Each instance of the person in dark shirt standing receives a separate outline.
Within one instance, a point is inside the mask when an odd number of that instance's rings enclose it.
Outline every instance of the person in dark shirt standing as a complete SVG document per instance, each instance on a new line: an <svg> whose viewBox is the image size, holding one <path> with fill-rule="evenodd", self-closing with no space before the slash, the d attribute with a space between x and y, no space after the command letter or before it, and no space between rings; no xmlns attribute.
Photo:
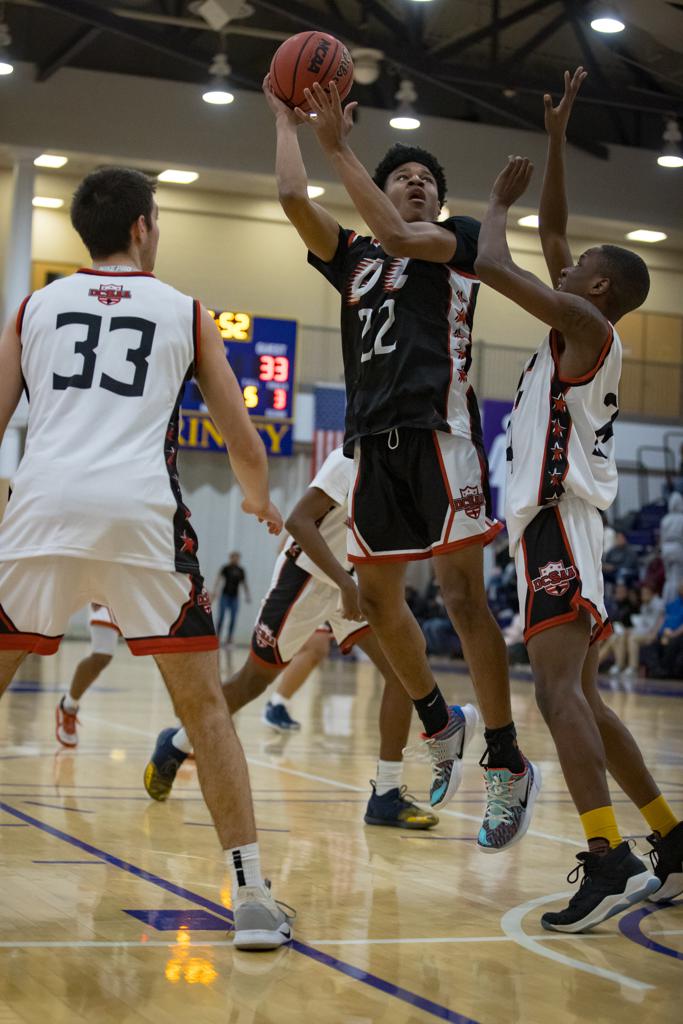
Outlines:
<svg viewBox="0 0 683 1024"><path fill-rule="evenodd" d="M362 609L421 717L433 771L430 799L433 808L450 801L462 779L462 755L479 718L472 705L449 707L434 680L419 627L405 601L406 561L431 557L446 609L461 640L485 721L487 808L478 843L485 852L498 852L522 837L528 827L541 776L519 751L512 717L505 643L487 605L483 573L483 548L503 527L490 517L486 461L476 397L468 379L471 361L471 332L478 285L474 269L480 223L468 217L451 217L437 224L446 193L445 175L435 156L418 147L393 146L371 177L349 148L347 137L353 125L353 102L343 110L334 84L326 94L317 84L305 97L314 117L290 109L273 95L266 77L263 90L276 121L276 170L281 206L309 250L308 260L340 292L342 341L347 399L344 453L355 462L349 512L348 556L357 569ZM308 122L372 235L364 237L344 228L307 196L307 177L297 137L298 122Z"/></svg>
<svg viewBox="0 0 683 1024"><path fill-rule="evenodd" d="M214 588L213 603L218 602L219 612L216 630L217 635L220 640L224 618L229 615L227 643L231 644L233 640L234 628L239 608L239 588L243 586L246 599L250 604L251 599L245 571L240 564L241 554L234 550L229 556L229 561L219 571Z"/></svg>

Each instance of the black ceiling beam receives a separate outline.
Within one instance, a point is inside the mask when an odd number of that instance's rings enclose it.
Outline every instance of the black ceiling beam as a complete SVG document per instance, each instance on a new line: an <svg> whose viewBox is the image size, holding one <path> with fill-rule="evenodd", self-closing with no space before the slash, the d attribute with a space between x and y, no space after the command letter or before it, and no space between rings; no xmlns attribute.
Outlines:
<svg viewBox="0 0 683 1024"><path fill-rule="evenodd" d="M499 72L506 72L518 70L527 58L541 45L564 25L567 21L566 11L562 11L548 23L536 32L531 38L527 40L505 60L499 68ZM514 87L514 83L510 84Z"/></svg>
<svg viewBox="0 0 683 1024"><path fill-rule="evenodd" d="M167 32L162 35L137 22L134 27L130 20L85 0L39 0L41 6L57 11L68 17L149 47L192 65L206 69L206 60L193 55L183 48L175 46L170 42Z"/></svg>
<svg viewBox="0 0 683 1024"><path fill-rule="evenodd" d="M38 83L46 81L61 68L65 66L99 36L101 31L98 27L90 27L80 30L36 68L35 79Z"/></svg>
<svg viewBox="0 0 683 1024"><path fill-rule="evenodd" d="M535 0L526 6L502 18L468 34L442 43L432 48L430 52L433 56L438 56L441 60L445 57L451 57L503 30L555 4L556 0Z"/></svg>
<svg viewBox="0 0 683 1024"><path fill-rule="evenodd" d="M376 0L364 0L363 7L366 15L371 15L393 34L396 38L397 44L406 38L408 34L405 23L394 17L381 3Z"/></svg>
<svg viewBox="0 0 683 1024"><path fill-rule="evenodd" d="M577 16L574 3L570 0L563 0L564 4L576 38L578 42L589 72L604 91L605 96L612 97L612 88L595 56L582 24ZM623 145L630 145L630 140L623 119L618 110L612 110L610 114L618 137Z"/></svg>
<svg viewBox="0 0 683 1024"><path fill-rule="evenodd" d="M400 70L406 71L413 78L425 81L438 88L470 103L474 106L494 114L504 122L526 130L540 131L540 121L534 121L515 111L487 100L462 88L453 82L444 80L439 74L447 74L450 69L447 64L434 61L428 52L422 51L418 60L407 56L405 50L398 47L384 45L385 57ZM268 0L253 0L255 6L266 11L286 16L295 24L305 26L315 23L315 15L320 13L295 0L290 0L284 5ZM359 46L365 46L368 42L367 38L363 38L355 28L340 24L333 19L328 19L323 27L332 34L344 36L351 42Z"/></svg>
<svg viewBox="0 0 683 1024"><path fill-rule="evenodd" d="M491 25L490 50L489 61L492 68L497 66L499 58L499 51L500 35L499 31L500 9L500 0L491 0Z"/></svg>

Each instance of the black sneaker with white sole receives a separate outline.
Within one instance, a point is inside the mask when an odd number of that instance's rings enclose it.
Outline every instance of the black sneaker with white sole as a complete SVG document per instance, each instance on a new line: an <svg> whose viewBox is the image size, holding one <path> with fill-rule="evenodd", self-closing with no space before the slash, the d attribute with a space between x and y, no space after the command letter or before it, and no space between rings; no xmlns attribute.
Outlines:
<svg viewBox="0 0 683 1024"><path fill-rule="evenodd" d="M659 888L661 882L646 866L643 861L632 853L629 844L625 841L604 855L584 851L576 856L579 863L567 877L568 881L575 882L582 868L584 873L579 889L563 911L545 913L541 919L542 926L548 930L573 933L588 931L603 921L626 909L632 904L645 899Z"/></svg>
<svg viewBox="0 0 683 1024"><path fill-rule="evenodd" d="M654 872L661 884L660 888L649 896L650 901L659 903L672 900L683 892L683 822L679 822L665 837L661 838L657 832L647 837L652 848L648 855L651 861Z"/></svg>

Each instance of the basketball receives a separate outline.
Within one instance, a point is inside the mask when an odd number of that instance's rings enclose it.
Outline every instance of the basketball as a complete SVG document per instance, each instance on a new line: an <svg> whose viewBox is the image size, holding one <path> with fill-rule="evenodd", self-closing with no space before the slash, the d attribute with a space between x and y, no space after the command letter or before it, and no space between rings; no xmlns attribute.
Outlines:
<svg viewBox="0 0 683 1024"><path fill-rule="evenodd" d="M341 99L346 99L353 82L353 63L349 52L345 45L333 36L321 31L306 31L291 37L281 44L273 56L270 67L271 87L275 95L291 108L307 109L304 90L317 82L325 89L334 80Z"/></svg>

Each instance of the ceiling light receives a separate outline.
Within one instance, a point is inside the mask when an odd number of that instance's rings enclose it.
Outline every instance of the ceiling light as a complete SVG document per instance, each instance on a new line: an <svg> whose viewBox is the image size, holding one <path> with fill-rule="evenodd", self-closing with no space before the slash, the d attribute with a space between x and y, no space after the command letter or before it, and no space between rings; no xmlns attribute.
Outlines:
<svg viewBox="0 0 683 1024"><path fill-rule="evenodd" d="M590 22L592 30L604 34L615 34L624 30L626 26L620 19L612 16L603 16L594 19Z"/></svg>
<svg viewBox="0 0 683 1024"><path fill-rule="evenodd" d="M220 43L221 49L214 57L209 68L210 81L201 98L206 102L213 105L226 105L232 103L235 97L228 87L228 77L231 71L224 49L224 41L221 35Z"/></svg>
<svg viewBox="0 0 683 1024"><path fill-rule="evenodd" d="M535 214L531 214L519 218L517 222L519 226L531 228L539 228L539 217Z"/></svg>
<svg viewBox="0 0 683 1024"><path fill-rule="evenodd" d="M7 50L12 41L11 33L7 24L4 19L4 3L0 12L0 76L6 76L12 74L14 68Z"/></svg>
<svg viewBox="0 0 683 1024"><path fill-rule="evenodd" d="M63 167L68 161L67 157L51 154L43 153L33 160L35 166L55 169Z"/></svg>
<svg viewBox="0 0 683 1024"><path fill-rule="evenodd" d="M325 187L320 186L307 185L307 192L309 199L315 199L321 196L325 193Z"/></svg>
<svg viewBox="0 0 683 1024"><path fill-rule="evenodd" d="M398 105L395 113L390 120L390 127L401 130L414 130L420 127L420 121L417 117L413 105L417 99L417 94L413 82L407 79L402 79L398 90L395 95Z"/></svg>
<svg viewBox="0 0 683 1024"><path fill-rule="evenodd" d="M665 240L668 236L664 232L646 229L638 229L627 233L626 238L632 241L636 241L648 243L654 243Z"/></svg>
<svg viewBox="0 0 683 1024"><path fill-rule="evenodd" d="M683 151L681 147L682 135L676 118L670 116L667 120L663 135L664 145L661 153L657 160L658 164L663 167L670 168L679 168L683 166Z"/></svg>
<svg viewBox="0 0 683 1024"><path fill-rule="evenodd" d="M197 172L174 169L168 169L158 174L158 181L169 183L184 184L189 184L197 180L199 176Z"/></svg>
<svg viewBox="0 0 683 1024"><path fill-rule="evenodd" d="M60 198L39 196L34 196L32 202L33 207L56 209L61 208L64 204L64 200Z"/></svg>
<svg viewBox="0 0 683 1024"><path fill-rule="evenodd" d="M353 61L353 73L354 81L363 85L370 85L377 81L381 70L380 63L384 55L382 51L374 48L359 48L350 49L351 57Z"/></svg>
<svg viewBox="0 0 683 1024"><path fill-rule="evenodd" d="M438 222L442 222L448 219L451 215L448 205L442 205L440 213L438 217Z"/></svg>

